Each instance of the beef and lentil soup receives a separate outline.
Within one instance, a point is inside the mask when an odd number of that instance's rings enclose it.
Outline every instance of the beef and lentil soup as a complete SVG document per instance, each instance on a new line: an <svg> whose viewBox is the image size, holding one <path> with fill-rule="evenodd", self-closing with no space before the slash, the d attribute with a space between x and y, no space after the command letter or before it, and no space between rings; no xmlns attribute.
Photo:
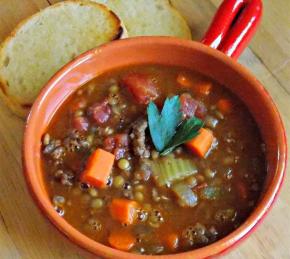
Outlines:
<svg viewBox="0 0 290 259"><path fill-rule="evenodd" d="M80 88L55 115L42 141L43 164L48 192L55 210L78 230L94 240L117 249L142 254L165 254L182 252L205 246L222 238L241 225L252 211L259 198L266 172L264 148L257 126L244 104L225 88L209 79L183 68L154 65L128 67L102 75Z"/></svg>

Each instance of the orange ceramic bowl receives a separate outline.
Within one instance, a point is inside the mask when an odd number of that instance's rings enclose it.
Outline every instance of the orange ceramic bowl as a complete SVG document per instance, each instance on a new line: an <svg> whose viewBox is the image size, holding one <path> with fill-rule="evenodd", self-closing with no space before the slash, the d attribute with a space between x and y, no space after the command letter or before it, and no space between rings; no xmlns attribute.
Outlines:
<svg viewBox="0 0 290 259"><path fill-rule="evenodd" d="M41 210L60 231L76 244L97 255L108 258L138 258L145 258L146 256L127 253L103 245L87 237L72 226L54 210L46 189L43 176L44 172L41 163L41 139L54 115L62 104L80 87L92 79L106 72L129 65L155 64L181 66L194 70L213 79L228 88L244 102L255 119L267 148L267 175L263 192L257 206L245 222L237 229L222 239L206 247L179 254L163 256L163 258L203 258L220 255L249 235L267 213L276 198L282 183L286 165L287 153L285 131L279 114L271 98L261 84L250 72L228 56L201 43L167 37L141 37L116 41L92 50L80 56L60 70L47 84L38 97L33 106L27 121L24 138L23 155L24 172L30 191ZM162 258L162 256L152 256L156 258Z"/></svg>

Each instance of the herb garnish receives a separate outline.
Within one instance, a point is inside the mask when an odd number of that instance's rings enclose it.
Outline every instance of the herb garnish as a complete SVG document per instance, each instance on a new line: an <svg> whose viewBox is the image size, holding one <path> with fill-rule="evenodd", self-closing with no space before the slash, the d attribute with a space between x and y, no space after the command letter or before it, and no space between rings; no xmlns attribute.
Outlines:
<svg viewBox="0 0 290 259"><path fill-rule="evenodd" d="M180 109L181 106L180 101L178 96L174 96L174 97L166 99L162 110L160 114L158 109L154 102L150 102L147 108L148 120L151 137L153 142L156 149L160 152L165 149L175 134L176 133L176 129L179 124L181 120L182 116Z"/></svg>
<svg viewBox="0 0 290 259"><path fill-rule="evenodd" d="M155 147L160 153L162 155L166 155L174 150L178 146L188 141L194 137L198 134L199 129L203 127L203 121L195 117L189 119L182 122L182 115L180 110L181 104L178 96L174 96L174 97L166 99L162 110L160 115L157 107L154 102L150 102L147 108L148 119L150 132L153 143Z"/></svg>

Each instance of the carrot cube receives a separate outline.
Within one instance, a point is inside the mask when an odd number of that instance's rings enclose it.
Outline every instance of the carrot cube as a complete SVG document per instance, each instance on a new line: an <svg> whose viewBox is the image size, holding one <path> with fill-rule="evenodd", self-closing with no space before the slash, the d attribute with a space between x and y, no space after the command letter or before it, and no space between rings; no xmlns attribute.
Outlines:
<svg viewBox="0 0 290 259"><path fill-rule="evenodd" d="M81 181L88 183L93 186L97 187L102 188L106 187L107 181L110 175L114 162L115 156L112 154L102 149L97 149L89 158L85 169L81 176Z"/></svg>
<svg viewBox="0 0 290 259"><path fill-rule="evenodd" d="M200 157L204 158L207 154L211 147L214 139L213 133L211 130L203 128L201 128L198 135L191 140L185 143L186 147L194 153Z"/></svg>
<svg viewBox="0 0 290 259"><path fill-rule="evenodd" d="M137 210L139 207L138 203L137 202L125 199L113 199L111 204L110 207L110 211L112 218L113 218L123 224L133 224L136 218L137 214Z"/></svg>

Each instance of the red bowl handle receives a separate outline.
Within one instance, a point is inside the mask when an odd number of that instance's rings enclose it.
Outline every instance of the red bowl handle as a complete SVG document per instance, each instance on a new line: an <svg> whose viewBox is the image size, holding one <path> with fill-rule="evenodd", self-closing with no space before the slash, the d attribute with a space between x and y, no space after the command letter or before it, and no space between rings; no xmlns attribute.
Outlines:
<svg viewBox="0 0 290 259"><path fill-rule="evenodd" d="M202 41L205 44L221 51L232 58L237 59L246 47L253 36L261 19L263 6L261 0L224 0L222 4L218 10L207 32Z"/></svg>

